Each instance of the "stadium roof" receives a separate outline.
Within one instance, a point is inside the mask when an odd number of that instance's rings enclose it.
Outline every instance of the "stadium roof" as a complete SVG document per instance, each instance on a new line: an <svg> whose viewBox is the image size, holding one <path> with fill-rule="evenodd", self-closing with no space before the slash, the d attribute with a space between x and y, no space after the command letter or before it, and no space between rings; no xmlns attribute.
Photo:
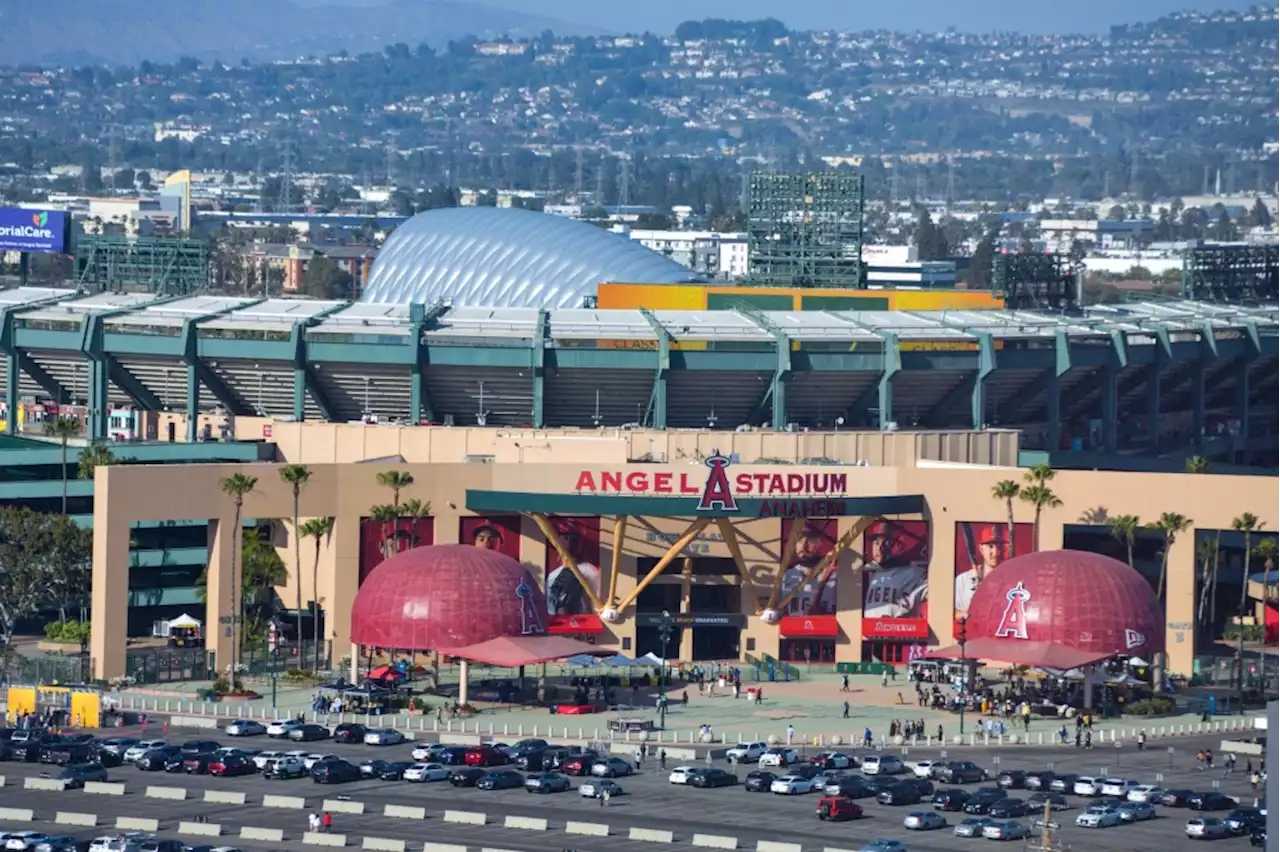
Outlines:
<svg viewBox="0 0 1280 852"><path fill-rule="evenodd" d="M627 238L586 223L557 216L516 209L475 207L439 209L417 214L395 230L375 261L363 301L374 303L407 304L411 302L465 306L531 307L548 309L581 307L594 297L601 282L679 283L698 280L696 273Z"/></svg>

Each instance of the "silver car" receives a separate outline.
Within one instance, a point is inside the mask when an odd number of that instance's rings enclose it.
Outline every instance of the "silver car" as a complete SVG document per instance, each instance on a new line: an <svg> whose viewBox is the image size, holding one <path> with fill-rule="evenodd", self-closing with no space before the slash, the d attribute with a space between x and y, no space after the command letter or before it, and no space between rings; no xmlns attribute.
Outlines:
<svg viewBox="0 0 1280 852"><path fill-rule="evenodd" d="M971 817L963 820L956 825L953 832L955 836L962 837L983 837L983 830L987 825L992 824L994 820L984 817Z"/></svg>
<svg viewBox="0 0 1280 852"><path fill-rule="evenodd" d="M1228 830L1226 825L1221 819L1206 817L1204 818L1195 818L1188 821L1185 828L1186 837L1198 839L1216 839L1228 836Z"/></svg>
<svg viewBox="0 0 1280 852"><path fill-rule="evenodd" d="M632 765L623 759L614 757L595 761L590 768L590 775L597 777L614 777L631 775L634 771Z"/></svg>
<svg viewBox="0 0 1280 852"><path fill-rule="evenodd" d="M1122 822L1135 822L1155 819L1157 814L1155 809L1152 805L1145 803L1126 802L1117 808Z"/></svg>

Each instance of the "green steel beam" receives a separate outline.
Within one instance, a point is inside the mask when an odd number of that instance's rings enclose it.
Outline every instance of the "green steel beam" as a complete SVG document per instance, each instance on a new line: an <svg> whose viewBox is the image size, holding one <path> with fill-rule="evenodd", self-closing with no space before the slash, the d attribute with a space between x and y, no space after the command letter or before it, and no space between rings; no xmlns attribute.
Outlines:
<svg viewBox="0 0 1280 852"><path fill-rule="evenodd" d="M786 384L792 372L792 359L791 338L762 312L746 304L738 304L734 310L773 338L775 354L778 360L770 384L749 417L749 422L756 422L768 401L772 402L771 418L773 430L784 430L787 426L788 420L786 408Z"/></svg>
<svg viewBox="0 0 1280 852"><path fill-rule="evenodd" d="M857 422L861 423L861 414L877 402L879 391L878 381L872 381L859 395L854 398L844 413L844 419L846 423L853 423L857 417Z"/></svg>
<svg viewBox="0 0 1280 852"><path fill-rule="evenodd" d="M173 300L160 298L132 305L86 314L81 322L79 350L88 367L88 421L85 425L88 437L93 441L104 440L108 437L109 401L109 387L112 373L119 373L124 382L116 382L143 409L160 410L163 406L147 404L158 402L153 394L116 362L108 356L104 349L105 319L142 308Z"/></svg>
<svg viewBox="0 0 1280 852"><path fill-rule="evenodd" d="M5 434L17 435L18 427L17 411L20 400L20 374L24 370L56 400L60 402L65 400L66 390L19 349L14 341L14 320L20 313L51 303L60 301L62 297L54 297L22 305L16 305L0 308L0 352L6 356L6 367L5 397L9 412L5 419Z"/></svg>
<svg viewBox="0 0 1280 852"><path fill-rule="evenodd" d="M20 370L24 372L52 398L62 404L68 404L71 400L71 393L55 379L24 351L20 350L17 353L17 363Z"/></svg>
<svg viewBox="0 0 1280 852"><path fill-rule="evenodd" d="M1162 394L1162 371L1175 357L1167 328L1160 326L1155 329L1156 348L1152 362L1147 369L1147 412L1148 418L1147 429L1150 449L1158 451L1160 436L1160 421Z"/></svg>
<svg viewBox="0 0 1280 852"><path fill-rule="evenodd" d="M226 410L234 415L252 413L230 389L199 357L198 322L204 317L197 317L184 320L181 336L183 341L183 359L187 366L187 440L193 442L197 440L199 385L203 384Z"/></svg>
<svg viewBox="0 0 1280 852"><path fill-rule="evenodd" d="M885 333L883 370L877 388L879 412L879 426L881 430L886 429L889 423L893 422L893 379L901 370L901 352L897 335L892 333Z"/></svg>
<svg viewBox="0 0 1280 852"><path fill-rule="evenodd" d="M425 379L426 375L426 362L428 353L425 341L425 332L436 326L438 320L448 312L449 308L442 303L438 302L428 306L418 303L410 304L410 314L413 356L411 367L410 420L415 424L436 419Z"/></svg>
<svg viewBox="0 0 1280 852"><path fill-rule="evenodd" d="M986 425L986 382L988 377L996 368L996 358L993 338L990 334L983 332L971 332L978 335L979 343L979 366L972 391L971 402L972 429L983 429Z"/></svg>
<svg viewBox="0 0 1280 852"><path fill-rule="evenodd" d="M162 401L134 375L130 372L114 357L110 355L103 356L107 364L108 378L133 400L142 409L148 411L164 411L164 405Z"/></svg>
<svg viewBox="0 0 1280 852"><path fill-rule="evenodd" d="M646 413L646 425L656 429L667 429L667 379L671 366L671 335L649 309L640 308L640 313L649 324L655 333L657 347L656 351L657 361L653 386Z"/></svg>
<svg viewBox="0 0 1280 852"><path fill-rule="evenodd" d="M531 360L530 364L533 380L531 421L534 428L543 428L545 424L545 359L548 336L549 314L548 310L539 310L534 334L531 343Z"/></svg>
<svg viewBox="0 0 1280 852"><path fill-rule="evenodd" d="M1061 379L1072 369L1072 358L1069 340L1066 331L1058 331L1055 335L1055 361L1054 368L1048 372L1047 401L1046 405L1049 446L1050 450L1055 452L1060 449L1062 441L1061 394Z"/></svg>

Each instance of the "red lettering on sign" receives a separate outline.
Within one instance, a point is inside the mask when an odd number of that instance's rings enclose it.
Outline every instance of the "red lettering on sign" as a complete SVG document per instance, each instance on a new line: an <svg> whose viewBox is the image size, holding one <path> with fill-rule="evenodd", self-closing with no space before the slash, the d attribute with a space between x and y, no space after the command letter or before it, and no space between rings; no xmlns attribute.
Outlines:
<svg viewBox="0 0 1280 852"><path fill-rule="evenodd" d="M596 491L596 487L593 474L589 471L584 471L579 474L577 482L575 486L575 490L582 491Z"/></svg>
<svg viewBox="0 0 1280 852"><path fill-rule="evenodd" d="M622 488L622 474L619 472L603 472L600 491L606 491L621 492Z"/></svg>
<svg viewBox="0 0 1280 852"><path fill-rule="evenodd" d="M637 492L642 492L647 490L647 477L644 473L638 472L634 472L627 475L626 480L626 487L628 491Z"/></svg>
<svg viewBox="0 0 1280 852"><path fill-rule="evenodd" d="M691 483L688 473L680 473L680 490L682 494L696 495L700 495L703 490L702 483Z"/></svg>
<svg viewBox="0 0 1280 852"><path fill-rule="evenodd" d="M654 477L654 489L655 493L668 494L672 492L672 474L668 473L657 473Z"/></svg>

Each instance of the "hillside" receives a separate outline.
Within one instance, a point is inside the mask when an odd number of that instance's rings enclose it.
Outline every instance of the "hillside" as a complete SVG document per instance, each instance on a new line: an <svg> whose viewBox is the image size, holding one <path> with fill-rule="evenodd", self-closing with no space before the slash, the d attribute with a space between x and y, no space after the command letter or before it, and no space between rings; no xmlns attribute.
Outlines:
<svg viewBox="0 0 1280 852"><path fill-rule="evenodd" d="M353 53L380 49L391 43L444 45L448 41L468 34L483 38L531 36L548 29L564 35L589 34L592 29L560 21L459 0L395 0L361 8L308 4L305 8L286 0L184 0L181 4L165 6L142 0L45 0L39 4L21 0L0 0L0 64L132 64L144 60L169 61L181 56L237 63L242 58L259 61L346 50Z"/></svg>

